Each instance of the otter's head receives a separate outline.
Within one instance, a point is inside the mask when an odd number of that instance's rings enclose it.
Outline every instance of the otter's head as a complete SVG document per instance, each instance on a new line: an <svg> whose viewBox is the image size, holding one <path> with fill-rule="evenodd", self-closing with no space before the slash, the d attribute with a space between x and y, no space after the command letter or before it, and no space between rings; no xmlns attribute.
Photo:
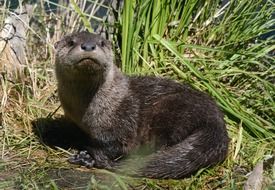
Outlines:
<svg viewBox="0 0 275 190"><path fill-rule="evenodd" d="M68 35L59 41L55 43L56 55L56 73L58 78L61 78L58 76L74 79L79 76L80 78L89 76L91 77L103 74L112 68L113 62L113 54L111 44L108 40L106 40L99 35L94 34L87 32L81 32Z"/></svg>

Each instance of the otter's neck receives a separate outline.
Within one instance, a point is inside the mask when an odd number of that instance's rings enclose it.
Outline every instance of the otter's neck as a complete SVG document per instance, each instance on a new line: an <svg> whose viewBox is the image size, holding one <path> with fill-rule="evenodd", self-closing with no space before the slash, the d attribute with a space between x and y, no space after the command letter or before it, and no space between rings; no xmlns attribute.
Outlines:
<svg viewBox="0 0 275 190"><path fill-rule="evenodd" d="M93 99L93 105L90 106L95 107L95 108L99 105L102 107L115 109L113 108L117 106L116 104L119 104L123 99L128 92L128 86L129 88L128 81L128 77L122 74L120 70L115 66L113 66L112 69L107 75L102 77L105 79L103 84L99 87Z"/></svg>
<svg viewBox="0 0 275 190"><path fill-rule="evenodd" d="M68 80L61 78L58 82L58 89L60 100L64 109L66 115L75 122L80 122L83 116L89 107L94 102L98 102L94 104L102 102L111 102L116 101L117 98L123 96L127 90L128 86L126 81L128 80L127 77L122 74L117 67L113 65L111 68L104 73L94 76L90 75L79 77L73 77L73 80Z"/></svg>

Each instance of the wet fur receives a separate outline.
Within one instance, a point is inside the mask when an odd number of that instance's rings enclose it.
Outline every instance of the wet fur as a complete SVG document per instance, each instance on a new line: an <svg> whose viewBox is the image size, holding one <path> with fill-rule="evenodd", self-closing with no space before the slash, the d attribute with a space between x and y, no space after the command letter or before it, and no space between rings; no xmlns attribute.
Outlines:
<svg viewBox="0 0 275 190"><path fill-rule="evenodd" d="M228 138L222 114L214 101L206 94L198 91L185 84L180 84L171 80L154 77L131 77L123 75L114 64L111 44L97 35L82 32L64 37L56 46L56 71L58 82L58 90L61 103L67 118L72 121L89 136L90 142L86 148L90 157L87 162L94 167L112 169L117 167L117 159L146 149L146 154L142 156L141 164L133 169L136 175L153 178L182 178L188 176L203 167L213 165L225 159L228 148ZM96 51L86 52L78 48L83 43L95 43L97 47ZM84 55L95 59L91 64L76 64ZM68 46L69 41L74 40L74 46Z"/></svg>

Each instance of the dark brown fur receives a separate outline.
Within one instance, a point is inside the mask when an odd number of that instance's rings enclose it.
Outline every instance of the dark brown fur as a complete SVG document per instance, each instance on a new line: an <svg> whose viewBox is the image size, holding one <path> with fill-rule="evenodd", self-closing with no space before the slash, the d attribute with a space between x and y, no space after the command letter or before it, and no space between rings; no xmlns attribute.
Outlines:
<svg viewBox="0 0 275 190"><path fill-rule="evenodd" d="M67 118L72 121L89 136L90 142L87 146L87 152L82 152L70 159L70 162L93 167L112 169L117 167L117 159L134 153L139 154L143 153L138 163L131 163L135 175L153 178L183 178L195 172L200 168L213 165L225 159L228 148L228 138L222 114L214 101L206 94L198 91L185 84L180 84L170 80L154 77L129 77L122 74L114 64L111 44L98 35L83 32L66 36L56 44L56 73L58 81L58 90L61 103Z"/></svg>

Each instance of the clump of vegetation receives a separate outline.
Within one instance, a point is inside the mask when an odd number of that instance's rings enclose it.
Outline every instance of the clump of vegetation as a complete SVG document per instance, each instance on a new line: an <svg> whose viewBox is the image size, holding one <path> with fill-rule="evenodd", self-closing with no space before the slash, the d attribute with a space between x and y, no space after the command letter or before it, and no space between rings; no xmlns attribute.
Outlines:
<svg viewBox="0 0 275 190"><path fill-rule="evenodd" d="M14 77L6 70L1 70L1 81L0 96L1 100L0 121L1 148L0 171L0 189L16 187L23 189L58 189L63 187L97 189L128 189L238 189L242 188L250 172L259 160L271 159L265 162L263 187L271 186L275 179L274 157L275 137L275 122L274 118L275 108L274 99L275 95L274 40L274 2L267 0L241 0L226 1L214 0L188 0L184 1L172 0L162 0L124 1L124 5L113 12L109 6L101 1L71 1L70 7L64 2L54 3L48 0L41 0L39 4L33 4L33 14L30 24L26 23L28 31L25 63L22 78ZM207 92L215 98L224 112L228 130L231 138L229 155L226 161L215 167L202 170L190 178L179 180L165 180L133 179L126 177L121 177L112 173L100 170L87 171L68 164L65 159L74 151L60 148L54 149L44 145L34 131L33 122L38 120L43 123L49 128L53 127L44 120L61 117L63 113L59 106L53 68L54 59L52 45L65 34L85 28L95 32L95 25L90 22L101 24L97 31L107 31L107 37L112 37L117 54L117 59L121 61L121 69L128 74L153 75L172 78L184 82L190 83L193 87ZM97 12L100 8L117 19L111 23L99 16ZM1 27L11 11L5 6L6 1L1 9Z"/></svg>
<svg viewBox="0 0 275 190"><path fill-rule="evenodd" d="M137 11L133 9L134 5L129 2L124 5L129 7L127 17L123 16L122 25L122 67L124 71L130 73L134 71L141 72L149 70L157 74L169 75L178 79L190 82L194 86L200 89L206 90L216 98L226 113L233 121L242 122L242 124L252 136L261 137L269 137L273 135L270 131L274 126L274 119L272 115L274 111L274 75L272 51L274 47L274 36L269 39L262 40L260 36L271 31L272 23L272 13L271 4L263 1L256 1L228 2L222 6L219 1L208 2L196 1L171 2L144 1L136 6Z"/></svg>

